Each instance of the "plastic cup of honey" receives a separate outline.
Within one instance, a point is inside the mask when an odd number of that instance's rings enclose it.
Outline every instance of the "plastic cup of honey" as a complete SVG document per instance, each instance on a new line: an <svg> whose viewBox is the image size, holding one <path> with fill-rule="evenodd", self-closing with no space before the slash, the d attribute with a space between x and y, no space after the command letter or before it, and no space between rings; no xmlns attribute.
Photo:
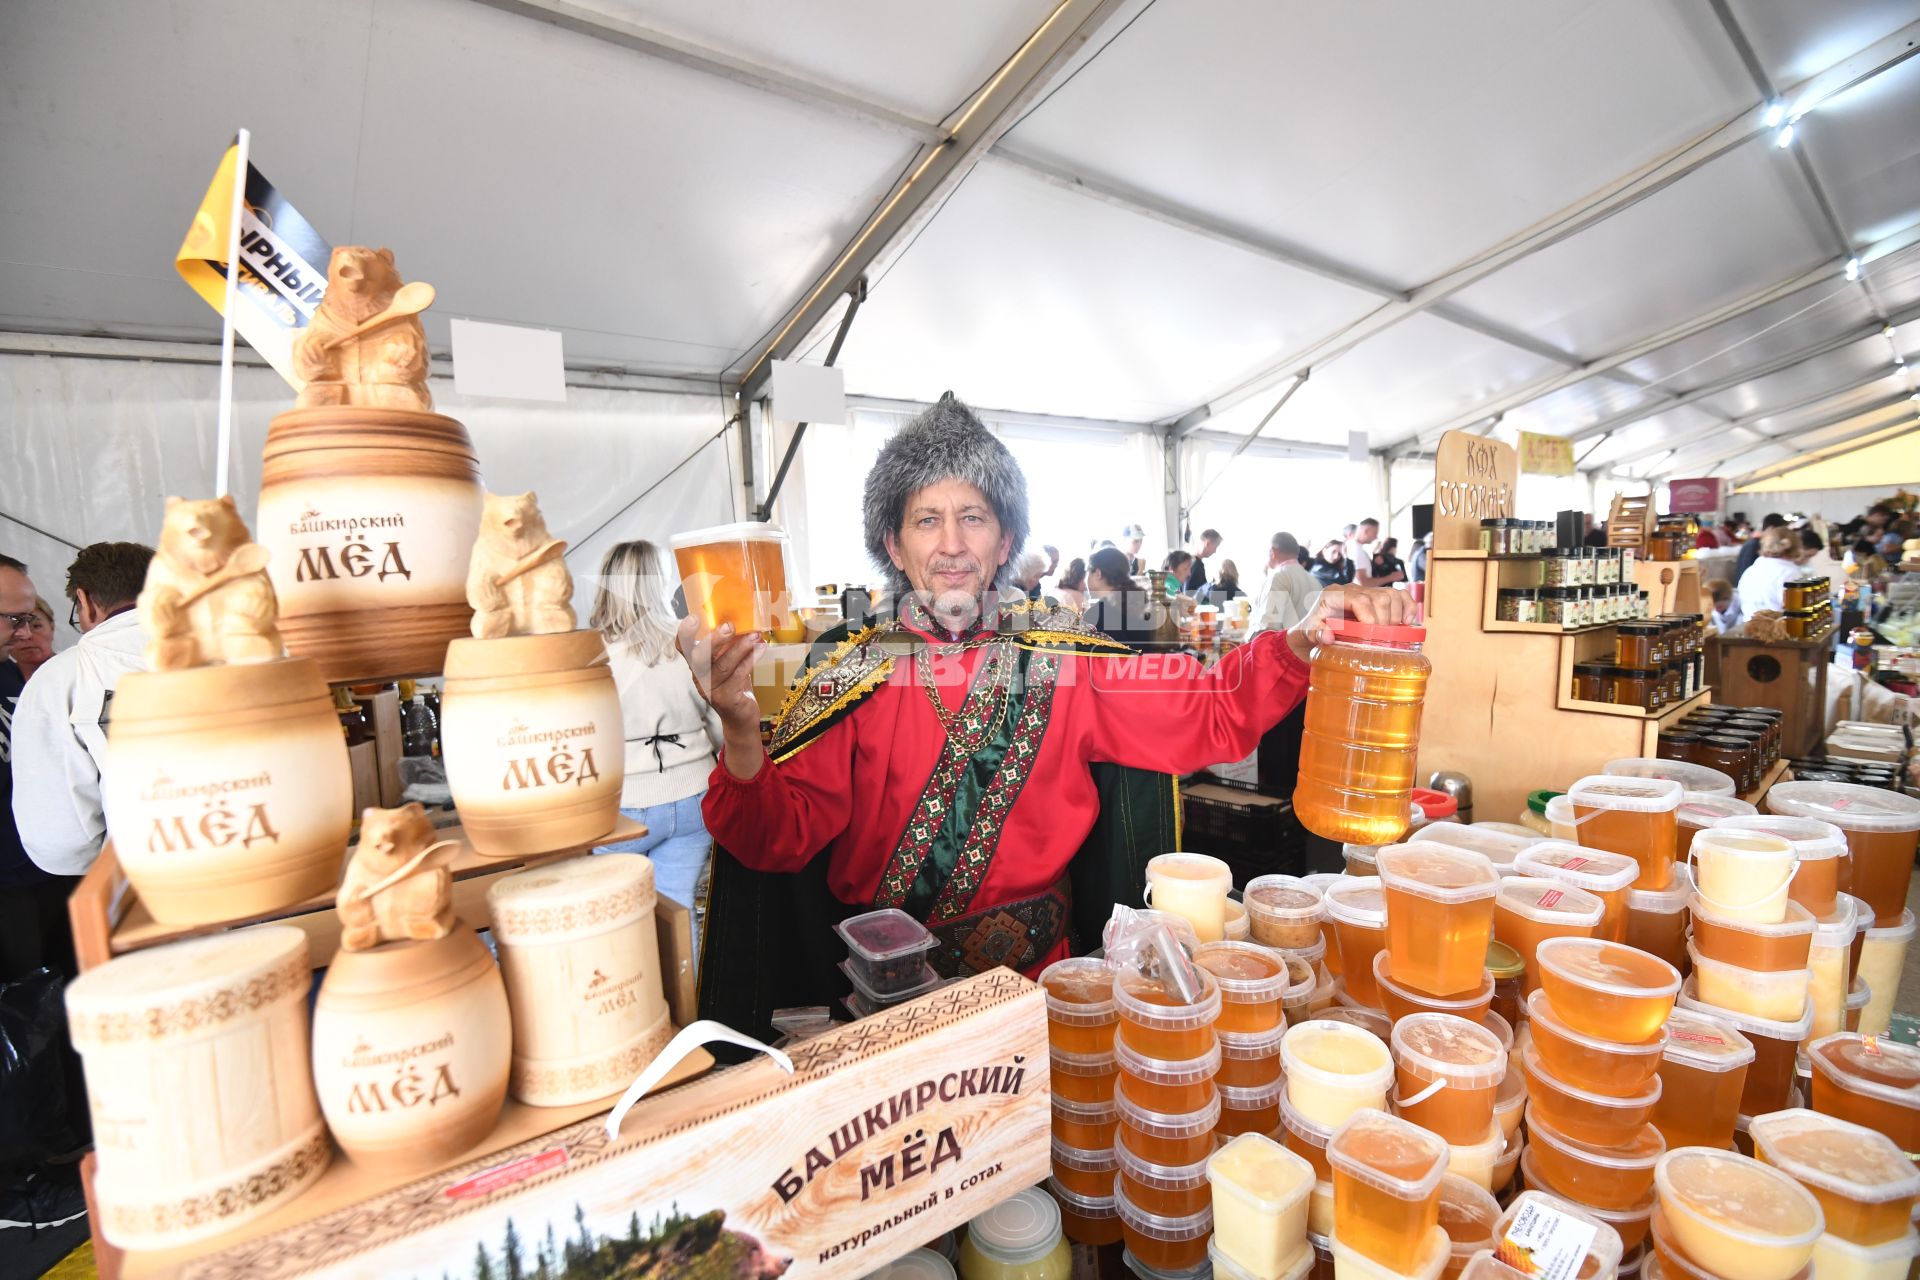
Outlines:
<svg viewBox="0 0 1920 1280"><path fill-rule="evenodd" d="M1634 857L1642 869L1635 888L1660 889L1670 884L1677 833L1675 812L1684 796L1681 784L1666 779L1617 777L1596 775L1577 780L1565 795L1572 810L1576 841L1583 846L1604 849Z"/></svg>
<svg viewBox="0 0 1920 1280"><path fill-rule="evenodd" d="M1396 1117L1372 1110L1355 1114L1336 1131L1328 1146L1335 1196L1335 1238L1390 1271L1406 1275L1419 1267L1438 1223L1438 1188L1447 1166L1448 1148L1435 1134Z"/></svg>
<svg viewBox="0 0 1920 1280"><path fill-rule="evenodd" d="M1494 930L1497 940L1515 948L1524 960L1535 955L1540 942L1557 937L1592 937L1597 935L1605 916L1605 905L1599 897L1559 880L1516 875L1501 880L1495 901ZM1527 962L1522 989L1527 994L1539 988L1540 980L1537 963Z"/></svg>
<svg viewBox="0 0 1920 1280"><path fill-rule="evenodd" d="M1609 1219L1589 1208L1543 1191L1530 1190L1519 1193L1496 1220L1493 1236L1495 1242L1506 1241L1511 1234L1516 1245L1541 1238L1556 1214L1593 1233L1576 1276L1580 1280L1612 1275L1638 1241L1628 1242L1617 1231ZM1641 1234L1645 1234L1643 1216Z"/></svg>
<svg viewBox="0 0 1920 1280"><path fill-rule="evenodd" d="M1095 1054L1111 1051L1119 1015L1112 996L1113 972L1103 960L1082 957L1058 961L1041 972L1039 982L1045 993L1048 1012L1050 1046L1066 1053Z"/></svg>
<svg viewBox="0 0 1920 1280"><path fill-rule="evenodd" d="M1622 944L1579 938L1554 938L1540 944L1535 956L1542 972L1543 987L1561 1018L1570 1026L1589 1035L1628 1044L1641 1044L1656 1038L1670 1011L1682 983L1675 967L1650 954Z"/></svg>
<svg viewBox="0 0 1920 1280"><path fill-rule="evenodd" d="M1234 1088L1248 1088L1277 1083L1281 1077L1280 1043L1285 1028L1275 1028L1269 1031L1250 1033L1218 1032L1222 1062L1215 1083Z"/></svg>
<svg viewBox="0 0 1920 1280"><path fill-rule="evenodd" d="M1341 976L1350 997L1364 1007L1383 1008L1374 976L1374 957L1385 949L1387 919L1385 889L1377 877L1347 879L1326 888L1323 897L1335 940L1329 954L1337 951Z"/></svg>
<svg viewBox="0 0 1920 1280"><path fill-rule="evenodd" d="M1906 1238L1916 1205L1920 1203L1920 1172L1887 1135L1814 1111L1798 1109L1754 1117L1748 1127L1757 1158L1794 1178L1821 1203L1826 1232L1858 1245L1879 1245Z"/></svg>
<svg viewBox="0 0 1920 1280"><path fill-rule="evenodd" d="M1688 906L1692 921L1693 944L1698 954L1716 963L1735 966L1747 970L1771 973L1794 971L1807 972L1817 920L1805 906L1789 900L1785 905L1785 919L1775 923L1760 923L1740 916L1726 915L1696 894L1690 895Z"/></svg>
<svg viewBox="0 0 1920 1280"><path fill-rule="evenodd" d="M1337 1280L1441 1280L1452 1257L1450 1242L1444 1230L1436 1224L1423 1240L1417 1262L1406 1270L1388 1267L1346 1242L1336 1233L1331 1239L1332 1268L1331 1275Z"/></svg>
<svg viewBox="0 0 1920 1280"><path fill-rule="evenodd" d="M1291 1151L1307 1160L1314 1170L1316 1181L1331 1183L1332 1171L1325 1152L1333 1132L1333 1126L1320 1125L1303 1117L1292 1106L1283 1089L1279 1104L1280 1124L1278 1135L1283 1144Z"/></svg>
<svg viewBox="0 0 1920 1280"><path fill-rule="evenodd" d="M1741 1097L1739 1115L1759 1115L1787 1107L1794 1080L1795 1057L1812 1026L1811 1002L1798 1019L1785 1021L1757 1018L1715 1006L1700 1000L1694 978L1690 975L1677 1000L1678 1006L1719 1019L1740 1033L1752 1046L1755 1056L1749 1065Z"/></svg>
<svg viewBox="0 0 1920 1280"><path fill-rule="evenodd" d="M1221 1117L1217 1127L1217 1137L1223 1139L1246 1133L1272 1134L1279 1126L1279 1100L1284 1090L1281 1080L1264 1085L1242 1088L1223 1085L1219 1087L1222 1106Z"/></svg>
<svg viewBox="0 0 1920 1280"><path fill-rule="evenodd" d="M1813 1109L1886 1134L1906 1152L1920 1151L1920 1048L1863 1034L1842 1032L1812 1042L1806 1049L1812 1068L1812 1102Z"/></svg>
<svg viewBox="0 0 1920 1280"><path fill-rule="evenodd" d="M1072 1054L1054 1050L1050 1054L1050 1076L1054 1098L1080 1103L1100 1103L1114 1101L1118 1069L1117 1059L1113 1053L1091 1054Z"/></svg>
<svg viewBox="0 0 1920 1280"><path fill-rule="evenodd" d="M1387 946L1398 982L1435 997L1457 996L1477 989L1485 976L1485 953L1493 931L1494 901L1500 882L1492 864L1484 855L1428 839L1410 844L1384 847L1379 854L1380 879L1385 889Z"/></svg>
<svg viewBox="0 0 1920 1280"><path fill-rule="evenodd" d="M1850 890L1851 856L1844 832L1833 824L1817 819L1774 814L1724 818L1712 824L1715 829L1766 833L1789 840L1798 861L1788 895L1803 906L1817 918L1833 912L1837 896Z"/></svg>
<svg viewBox="0 0 1920 1280"><path fill-rule="evenodd" d="M1868 984L1871 993L1857 1029L1878 1036L1887 1030L1903 976L1905 957L1916 932L1915 914L1910 910L1905 910L1865 931L1857 974Z"/></svg>
<svg viewBox="0 0 1920 1280"><path fill-rule="evenodd" d="M1052 1145L1052 1175L1061 1187L1078 1195L1095 1198L1112 1194L1116 1172L1120 1166L1115 1148L1088 1150L1065 1146L1056 1139Z"/></svg>
<svg viewBox="0 0 1920 1280"><path fill-rule="evenodd" d="M1145 1161L1122 1146L1117 1152L1118 1188L1137 1208L1165 1217L1184 1217L1200 1211L1211 1203L1205 1161L1185 1166L1167 1166Z"/></svg>
<svg viewBox="0 0 1920 1280"><path fill-rule="evenodd" d="M1695 1145L1726 1149L1732 1142L1748 1072L1755 1055L1753 1045L1728 1022L1695 1010L1677 1008L1668 1020L1666 1042L1658 1065L1662 1091L1653 1108L1652 1120L1671 1148Z"/></svg>
<svg viewBox="0 0 1920 1280"><path fill-rule="evenodd" d="M1638 862L1624 855L1587 848L1566 841L1541 840L1523 851L1514 863L1516 875L1557 880L1592 894L1603 902L1603 919L1593 935L1610 941L1626 941L1628 925L1629 889L1639 874ZM1496 915L1496 937L1500 928Z"/></svg>
<svg viewBox="0 0 1920 1280"><path fill-rule="evenodd" d="M1223 923L1223 936L1226 941L1246 941L1250 939L1250 924L1247 909L1242 902L1230 897L1225 905Z"/></svg>
<svg viewBox="0 0 1920 1280"><path fill-rule="evenodd" d="M1225 903L1232 886L1232 869L1220 859L1197 853L1166 853L1152 858L1147 862L1144 900L1149 907L1181 916L1191 922L1200 943L1224 940Z"/></svg>
<svg viewBox="0 0 1920 1280"><path fill-rule="evenodd" d="M1491 1192L1498 1186L1495 1180L1495 1170L1508 1146L1506 1135L1495 1121L1489 1127L1488 1131L1475 1141L1467 1143L1449 1143L1447 1168L1450 1174L1461 1177Z"/></svg>
<svg viewBox="0 0 1920 1280"><path fill-rule="evenodd" d="M1115 1045L1124 1044L1141 1056L1168 1061L1185 1061L1200 1057L1216 1047L1215 1028L1221 1009L1221 992L1211 972L1199 971L1200 993L1196 1001L1186 1001L1168 982L1133 969L1117 970L1112 988L1119 1019Z"/></svg>
<svg viewBox="0 0 1920 1280"><path fill-rule="evenodd" d="M1491 1248L1494 1240L1493 1232L1501 1213L1499 1202L1475 1181L1449 1173L1441 1179L1438 1203L1438 1224L1449 1236L1451 1257L1442 1275L1457 1275L1476 1252Z"/></svg>
<svg viewBox="0 0 1920 1280"><path fill-rule="evenodd" d="M1691 849L1692 875L1696 896L1721 916L1764 924L1779 923L1786 918L1790 884L1798 864L1792 843L1784 838L1763 832L1743 831L1715 826L1698 834Z"/></svg>
<svg viewBox="0 0 1920 1280"><path fill-rule="evenodd" d="M1775 784L1765 799L1772 813L1823 820L1844 831L1851 851L1850 883L1845 891L1866 900L1878 917L1892 919L1904 909L1920 831L1920 801L1895 791L1846 783L1808 781Z"/></svg>
<svg viewBox="0 0 1920 1280"><path fill-rule="evenodd" d="M1218 1044L1196 1058L1175 1061L1146 1057L1121 1040L1114 1048L1119 1071L1115 1098L1124 1097L1146 1110L1170 1114L1182 1114L1200 1110L1214 1095L1214 1082L1222 1059Z"/></svg>
<svg viewBox="0 0 1920 1280"><path fill-rule="evenodd" d="M1451 1145L1483 1142L1493 1121L1495 1095L1507 1068L1507 1053L1493 1032L1456 1016L1444 1014L1414 1014L1395 1022L1389 1039L1398 1077L1394 1109L1404 1118L1437 1134Z"/></svg>
<svg viewBox="0 0 1920 1280"><path fill-rule="evenodd" d="M1519 1145L1517 1136L1524 1117L1524 1110L1528 1100L1527 1084L1524 1071L1516 1068L1510 1061L1507 1072L1496 1092L1494 1117L1507 1140L1509 1152Z"/></svg>
<svg viewBox="0 0 1920 1280"><path fill-rule="evenodd" d="M1920 1255L1920 1232L1910 1231L1900 1239L1876 1245L1859 1245L1830 1232L1821 1236L1816 1242L1810 1266L1814 1275L1835 1280L1904 1280L1909 1274L1909 1264L1916 1255Z"/></svg>
<svg viewBox="0 0 1920 1280"><path fill-rule="evenodd" d="M1663 1154L1655 1170L1661 1213L1680 1252L1712 1274L1749 1280L1789 1280L1806 1266L1823 1228L1823 1215L1813 1195L1783 1172L1734 1153L1693 1147Z"/></svg>
<svg viewBox="0 0 1920 1280"><path fill-rule="evenodd" d="M1395 1021L1417 1013L1447 1013L1475 1022L1491 1009L1496 987L1492 974L1483 969L1479 987L1455 997L1432 996L1398 980L1397 972L1392 969L1390 952L1382 951L1374 957L1374 978L1388 1016Z"/></svg>
<svg viewBox="0 0 1920 1280"><path fill-rule="evenodd" d="M1383 1011L1365 1007L1351 1002L1351 997L1341 988L1335 1004L1316 1015L1317 1019L1348 1023L1374 1034L1384 1043L1389 1040L1393 1020Z"/></svg>
<svg viewBox="0 0 1920 1280"><path fill-rule="evenodd" d="M1263 1134L1247 1133L1231 1139L1205 1165L1214 1213L1214 1247L1242 1271L1265 1280L1282 1276L1297 1265L1306 1242L1308 1204L1315 1181L1315 1171L1307 1161Z"/></svg>
<svg viewBox="0 0 1920 1280"><path fill-rule="evenodd" d="M1213 975L1220 991L1221 1007L1215 1026L1218 1031L1240 1033L1268 1032L1282 1027L1283 1018L1283 996L1289 985L1288 968L1283 958L1270 948L1256 943L1223 941L1203 944L1194 952L1194 963Z"/></svg>
<svg viewBox="0 0 1920 1280"><path fill-rule="evenodd" d="M668 541L684 590L688 612L711 631L730 623L737 633L768 632L787 625L791 611L787 582L788 535L778 527L758 522L744 522L683 533Z"/></svg>
<svg viewBox="0 0 1920 1280"><path fill-rule="evenodd" d="M1568 1025L1559 1015L1544 989L1529 996L1527 1007L1531 1046L1546 1069L1558 1080L1587 1091L1621 1097L1635 1097L1645 1090L1648 1081L1657 1078L1667 1037L1664 1030L1645 1042L1631 1045L1585 1033Z"/></svg>
<svg viewBox="0 0 1920 1280"><path fill-rule="evenodd" d="M1628 922L1626 944L1656 956L1677 968L1687 963L1685 951L1689 919L1686 903L1693 889L1686 876L1677 876L1668 888L1661 890L1630 889L1628 893Z"/></svg>
<svg viewBox="0 0 1920 1280"><path fill-rule="evenodd" d="M1734 797L1714 797L1686 795L1676 812L1676 861L1685 862L1698 831L1710 827L1727 818L1752 816L1759 812L1754 805Z"/></svg>
<svg viewBox="0 0 1920 1280"><path fill-rule="evenodd" d="M1273 948L1299 950L1311 946L1320 935L1322 918L1325 912L1321 890L1300 877L1285 875L1266 875L1249 880L1241 896L1249 918L1249 940Z"/></svg>
<svg viewBox="0 0 1920 1280"><path fill-rule="evenodd" d="M1558 1078L1544 1066L1533 1043L1521 1052L1521 1063L1527 1075L1529 1100L1533 1110L1564 1134L1581 1141L1608 1147L1626 1139L1647 1123L1662 1092L1661 1078L1656 1074L1636 1093L1625 1096L1614 1096L1581 1088Z"/></svg>
<svg viewBox="0 0 1920 1280"><path fill-rule="evenodd" d="M1580 1141L1566 1134L1542 1118L1536 1104L1530 1102L1526 1117L1529 1147L1541 1178L1556 1191L1581 1204L1624 1209L1640 1202L1653 1184L1654 1165L1666 1151L1665 1141L1651 1124L1644 1125L1620 1141L1604 1146Z"/></svg>
<svg viewBox="0 0 1920 1280"><path fill-rule="evenodd" d="M1508 1135L1501 1155L1495 1161L1492 1168L1492 1193L1497 1197L1505 1197L1513 1185L1516 1171L1524 1153L1525 1143L1520 1137Z"/></svg>
<svg viewBox="0 0 1920 1280"><path fill-rule="evenodd" d="M1121 1239L1119 1222L1112 1195L1093 1197L1080 1196L1061 1187L1056 1179L1049 1178L1047 1188L1060 1208L1062 1232L1071 1241L1096 1247L1118 1243Z"/></svg>
<svg viewBox="0 0 1920 1280"><path fill-rule="evenodd" d="M1315 1274L1317 1255L1310 1238L1301 1242L1295 1254L1275 1274L1262 1274L1249 1270L1221 1253L1216 1229L1214 1237L1209 1239L1207 1265L1214 1280L1310 1280ZM1327 1275L1331 1276L1331 1256L1329 1252ZM1142 1280L1161 1280L1157 1275Z"/></svg>
<svg viewBox="0 0 1920 1280"><path fill-rule="evenodd" d="M1396 1073L1387 1045L1365 1030L1340 1022L1313 1020L1288 1029L1282 1040L1283 1073L1288 1101L1298 1114L1318 1125L1333 1129L1361 1110L1383 1110Z"/></svg>
<svg viewBox="0 0 1920 1280"><path fill-rule="evenodd" d="M1177 1273L1200 1267L1206 1260L1208 1239L1213 1232L1211 1205L1194 1214L1174 1217L1153 1214L1133 1205L1123 1190L1116 1188L1115 1205L1127 1251L1142 1263L1160 1273Z"/></svg>
<svg viewBox="0 0 1920 1280"><path fill-rule="evenodd" d="M1807 968L1779 971L1752 970L1714 960L1702 954L1696 944L1689 944L1689 951L1695 983L1701 999L1708 1004L1752 1017L1783 1021L1796 1016L1808 1006L1811 976Z"/></svg>
<svg viewBox="0 0 1920 1280"><path fill-rule="evenodd" d="M1222 1110L1217 1095L1196 1111L1184 1114L1157 1113L1141 1107L1121 1095L1115 1100L1120 1122L1116 1135L1116 1146L1125 1148L1149 1163L1173 1166L1189 1165L1204 1160L1215 1148L1215 1132Z"/></svg>
<svg viewBox="0 0 1920 1280"><path fill-rule="evenodd" d="M1092 1150L1111 1148L1118 1122L1118 1112L1114 1102L1074 1102L1056 1095L1051 1099L1052 1115L1052 1133L1054 1141L1073 1148Z"/></svg>
<svg viewBox="0 0 1920 1280"><path fill-rule="evenodd" d="M1513 872L1516 859L1525 850L1540 840L1539 836L1530 832L1519 834L1503 829L1504 824L1462 824L1455 822L1427 824L1410 836L1408 843L1434 842L1481 854L1493 864L1497 874L1504 876Z"/></svg>

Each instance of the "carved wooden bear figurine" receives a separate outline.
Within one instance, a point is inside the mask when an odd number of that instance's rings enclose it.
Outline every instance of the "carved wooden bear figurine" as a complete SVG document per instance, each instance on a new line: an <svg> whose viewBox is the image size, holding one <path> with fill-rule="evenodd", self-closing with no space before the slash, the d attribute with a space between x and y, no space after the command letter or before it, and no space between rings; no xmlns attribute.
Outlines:
<svg viewBox="0 0 1920 1280"><path fill-rule="evenodd" d="M284 646L277 628L278 601L265 569L269 552L251 540L230 496L215 500L168 498L157 552L151 562L137 606L148 638L147 659L152 670L175 670L223 662L238 663L267 661L284 656Z"/></svg>
<svg viewBox="0 0 1920 1280"><path fill-rule="evenodd" d="M472 554L467 589L468 602L475 611L471 631L478 638L564 633L575 629L575 616L570 603L574 585L563 558L567 543L550 537L534 492L511 496L486 495L480 531Z"/></svg>
<svg viewBox="0 0 1920 1280"><path fill-rule="evenodd" d="M421 804L412 803L397 809L368 808L363 812L360 839L335 901L343 928L341 947L350 951L368 950L386 941L431 940L446 937L454 927L451 865L460 849L457 841L435 842L435 831Z"/></svg>
<svg viewBox="0 0 1920 1280"><path fill-rule="evenodd" d="M429 349L417 314L432 298L432 287L418 284L403 287L390 250L348 246L334 249L329 266L327 292L307 327L295 338L292 351L295 371L305 382L296 406L361 405L427 411L433 406L427 387Z"/></svg>

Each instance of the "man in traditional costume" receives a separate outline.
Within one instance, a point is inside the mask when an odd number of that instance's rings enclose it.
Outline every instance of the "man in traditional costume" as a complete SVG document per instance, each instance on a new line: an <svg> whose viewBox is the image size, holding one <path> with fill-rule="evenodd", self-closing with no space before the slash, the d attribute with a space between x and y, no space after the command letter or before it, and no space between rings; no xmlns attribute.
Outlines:
<svg viewBox="0 0 1920 1280"><path fill-rule="evenodd" d="M1170 776L1241 758L1306 695L1310 649L1330 615L1401 624L1409 612L1403 593L1333 586L1293 631L1262 633L1206 671L1189 655L1141 654L1085 625L1075 609L1030 601L1006 583L1007 564L1029 535L1025 478L1010 452L964 405L949 396L902 428L881 452L864 486L867 549L887 576L898 617L825 636L831 648L795 685L764 747L750 679L764 639L682 623L679 642L725 729L725 749L702 805L716 848L701 977L702 1014L764 1032L774 1008L825 1003L848 988L833 967L845 950L828 926L851 914L893 906L924 922L940 942L928 960L948 978L1007 964L1031 975L1072 951L1076 924L1086 950L1114 901L1138 902L1145 858L1178 847L1177 801Z"/></svg>

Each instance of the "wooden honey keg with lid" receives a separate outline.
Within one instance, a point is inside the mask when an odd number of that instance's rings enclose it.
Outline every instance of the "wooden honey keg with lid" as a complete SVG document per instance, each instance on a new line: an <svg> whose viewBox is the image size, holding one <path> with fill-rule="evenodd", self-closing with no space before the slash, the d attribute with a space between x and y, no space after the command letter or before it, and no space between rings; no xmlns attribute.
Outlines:
<svg viewBox="0 0 1920 1280"><path fill-rule="evenodd" d="M106 821L123 868L156 922L171 925L212 923L261 915L332 890L351 827L351 774L346 748L320 671L310 659L284 657L266 548L252 542L230 499L168 500L161 536L138 603L150 670L126 675L118 684L105 744L102 789Z"/></svg>
<svg viewBox="0 0 1920 1280"><path fill-rule="evenodd" d="M268 924L123 955L82 975L67 987L66 1003L73 1042L83 1058L98 1164L95 1181L96 1225L106 1241L125 1249L168 1249L224 1233L266 1215L313 1184L331 1163L332 1146L317 1103L309 1066L307 997L312 977L306 935L290 927Z"/></svg>
<svg viewBox="0 0 1920 1280"><path fill-rule="evenodd" d="M484 943L453 916L450 866L458 845L440 841L418 804L395 810L368 809L362 817L361 840L336 900L343 929L340 948L324 978L314 1009L312 1069L322 1111L341 1148L356 1164L402 1175L434 1168L483 1140L496 1124L506 1096L511 1041L509 1010L499 971Z"/></svg>
<svg viewBox="0 0 1920 1280"><path fill-rule="evenodd" d="M475 450L463 425L430 409L427 344L418 317L435 296L430 284L400 282L390 251L351 246L333 250L326 294L310 323L294 341L293 362L304 383L294 409L273 419L264 450L258 525L262 542L272 551L271 573L283 605L282 627L291 652L315 659L328 683L375 681L441 672L447 643L469 629L463 576L481 515L482 484Z"/></svg>
<svg viewBox="0 0 1920 1280"><path fill-rule="evenodd" d="M474 634L448 646L441 710L443 750L449 787L468 839L483 857L512 857L587 844L616 826L624 771L624 717L599 632L575 629L564 542L550 537L533 493L506 497L487 495L481 532L474 546L468 581Z"/></svg>
<svg viewBox="0 0 1920 1280"><path fill-rule="evenodd" d="M655 918L656 894L651 860L639 854L609 853L578 857L503 877L488 888L488 908L513 1017L513 1056L510 1088L514 1097L530 1105L559 1107L619 1093L655 1058L673 1033L663 992Z"/></svg>

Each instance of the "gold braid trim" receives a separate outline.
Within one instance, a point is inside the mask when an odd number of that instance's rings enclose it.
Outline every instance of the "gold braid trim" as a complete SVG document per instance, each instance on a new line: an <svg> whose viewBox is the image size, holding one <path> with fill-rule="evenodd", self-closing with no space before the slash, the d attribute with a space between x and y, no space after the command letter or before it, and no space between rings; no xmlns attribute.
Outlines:
<svg viewBox="0 0 1920 1280"><path fill-rule="evenodd" d="M831 666L874 636L882 629L880 625L867 627L839 642L822 661L806 669L788 691L772 721L776 735L815 672Z"/></svg>
<svg viewBox="0 0 1920 1280"><path fill-rule="evenodd" d="M1183 806L1180 793L1180 779L1178 774L1170 774L1174 807L1174 850L1178 851L1183 849Z"/></svg>
<svg viewBox="0 0 1920 1280"><path fill-rule="evenodd" d="M809 724L829 718L864 697L888 678L894 669L894 659L889 658L884 660L869 674L853 685L831 704L810 720ZM774 763L780 763L795 756L815 739L810 739L778 754L769 756ZM805 725L795 733L804 731Z"/></svg>

